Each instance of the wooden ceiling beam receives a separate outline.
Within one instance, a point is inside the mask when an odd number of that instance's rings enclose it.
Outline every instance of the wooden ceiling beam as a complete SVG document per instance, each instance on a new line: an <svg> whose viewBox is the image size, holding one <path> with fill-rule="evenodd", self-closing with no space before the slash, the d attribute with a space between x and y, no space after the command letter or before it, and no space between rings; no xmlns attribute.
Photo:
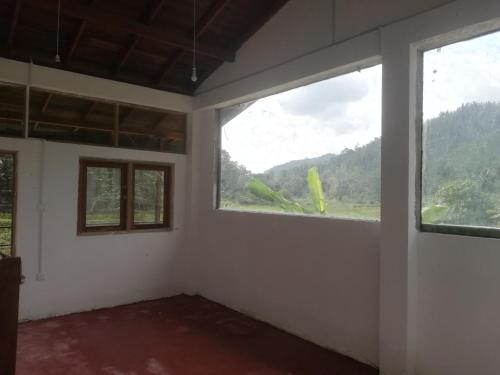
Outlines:
<svg viewBox="0 0 500 375"><path fill-rule="evenodd" d="M197 22L196 27L196 37L198 38L202 35L215 20L220 13L221 13L231 0L216 0L212 5L201 17ZM164 65L161 72L157 83L160 84L177 63L183 56L185 52L184 50L179 50L172 55L172 56Z"/></svg>
<svg viewBox="0 0 500 375"><path fill-rule="evenodd" d="M106 12L79 5L75 2L62 8L62 12L64 16L78 19L97 24L102 28L124 33L136 35L146 39L154 40L171 46L193 52L193 44L190 38L178 35L174 30L168 31L157 27L147 26L138 22L125 19ZM235 52L217 46L213 46L205 44L199 44L197 48L197 53L222 61L234 61L235 57ZM54 0L24 0L25 3L33 7L51 12L55 12L57 8L57 2Z"/></svg>
<svg viewBox="0 0 500 375"><path fill-rule="evenodd" d="M7 46L9 50L12 48L14 38L19 18L22 1L20 0L16 0L13 15L12 17L8 35L7 42Z"/></svg>
<svg viewBox="0 0 500 375"><path fill-rule="evenodd" d="M132 53L135 48L140 41L141 37L137 35L134 35L133 39L129 46L118 63L114 71L115 77L119 72L119 71L123 66ZM154 4L150 9L146 18L145 24L147 25L151 24L163 6L165 1L166 0L155 0Z"/></svg>

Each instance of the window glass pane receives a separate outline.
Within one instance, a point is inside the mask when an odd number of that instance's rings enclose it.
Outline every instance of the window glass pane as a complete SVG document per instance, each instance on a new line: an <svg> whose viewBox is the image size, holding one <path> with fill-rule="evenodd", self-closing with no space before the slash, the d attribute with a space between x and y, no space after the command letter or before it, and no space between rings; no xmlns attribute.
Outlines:
<svg viewBox="0 0 500 375"><path fill-rule="evenodd" d="M100 145L112 145L112 136L114 128L114 104L95 100L36 89L30 89L30 121L29 136L51 140Z"/></svg>
<svg viewBox="0 0 500 375"><path fill-rule="evenodd" d="M500 32L424 52L423 89L423 118L422 224L500 228Z"/></svg>
<svg viewBox="0 0 500 375"><path fill-rule="evenodd" d="M378 220L380 213L380 146L381 124L381 65L351 73L240 105L222 109L220 113L221 125L221 138L219 207L224 209L316 215L335 217Z"/></svg>
<svg viewBox="0 0 500 375"><path fill-rule="evenodd" d="M162 224L164 221L164 198L165 176L165 170L136 169L134 173L134 225L149 224Z"/></svg>
<svg viewBox="0 0 500 375"><path fill-rule="evenodd" d="M86 216L86 227L99 226L119 226L121 222L121 198L122 172L121 168L111 167L93 167L88 166L86 172L87 183Z"/></svg>
<svg viewBox="0 0 500 375"><path fill-rule="evenodd" d="M25 88L21 87L5 85L0 85L0 136L15 137L23 137L24 133L25 101Z"/></svg>
<svg viewBox="0 0 500 375"><path fill-rule="evenodd" d="M12 252L13 215L14 211L14 155L10 154L4 154L0 153L0 253L11 256Z"/></svg>

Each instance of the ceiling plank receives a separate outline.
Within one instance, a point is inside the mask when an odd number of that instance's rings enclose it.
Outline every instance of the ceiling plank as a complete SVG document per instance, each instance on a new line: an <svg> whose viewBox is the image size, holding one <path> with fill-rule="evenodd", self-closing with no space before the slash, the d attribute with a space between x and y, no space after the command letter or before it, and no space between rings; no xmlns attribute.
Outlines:
<svg viewBox="0 0 500 375"><path fill-rule="evenodd" d="M220 13L224 10L231 0L216 0L210 8L205 12L197 23L196 27L197 31L196 36L200 37L206 30L215 20Z"/></svg>
<svg viewBox="0 0 500 375"><path fill-rule="evenodd" d="M168 45L193 52L193 43L188 37L178 35L173 29L169 31L155 27L145 25L135 21L131 21L114 15L109 13L72 3L71 6L66 6L61 10L64 16L85 20L92 23L98 24L100 28L109 29L116 31L139 36L143 38L154 40ZM200 44L197 48L197 52L203 55L216 59L224 61L234 61L235 57L235 52L220 47L204 44ZM57 4L55 0L25 0L25 3L37 8L52 12L56 12Z"/></svg>
<svg viewBox="0 0 500 375"><path fill-rule="evenodd" d="M14 37L16 32L16 28L18 23L19 17L22 1L20 0L16 0L16 1L12 18L9 30L9 32L7 40L7 45L8 49L11 49L13 44Z"/></svg>
<svg viewBox="0 0 500 375"><path fill-rule="evenodd" d="M87 21L86 20L82 20L77 33L73 41L67 54L66 63L70 63L72 59L74 54L87 25Z"/></svg>
<svg viewBox="0 0 500 375"><path fill-rule="evenodd" d="M134 35L133 39L129 46L118 63L115 69L114 73L115 77L119 72L128 59L139 42L141 37L137 35ZM151 24L163 6L166 0L155 0L155 2L149 11L147 17L146 15L146 20L145 24L147 25Z"/></svg>
<svg viewBox="0 0 500 375"><path fill-rule="evenodd" d="M164 5L165 4L165 0L156 0L156 1L153 5L149 11L145 21L146 24L151 24L154 20Z"/></svg>
<svg viewBox="0 0 500 375"><path fill-rule="evenodd" d="M216 0L212 5L201 17L197 22L196 27L196 36L197 38L201 36L215 20L220 13L221 13L231 0ZM178 50L164 65L161 72L157 83L160 84L166 77L173 68L177 63L183 56L185 52L184 50Z"/></svg>
<svg viewBox="0 0 500 375"><path fill-rule="evenodd" d="M77 33L71 45L67 55L66 63L70 63L71 61L82 36L83 36L85 29L87 25L87 21L86 20L82 20ZM89 0L88 6L92 8L95 4L97 0Z"/></svg>
<svg viewBox="0 0 500 375"><path fill-rule="evenodd" d="M114 71L114 75L116 76L124 65L141 39L140 36L135 35L132 41L125 52L116 66Z"/></svg>

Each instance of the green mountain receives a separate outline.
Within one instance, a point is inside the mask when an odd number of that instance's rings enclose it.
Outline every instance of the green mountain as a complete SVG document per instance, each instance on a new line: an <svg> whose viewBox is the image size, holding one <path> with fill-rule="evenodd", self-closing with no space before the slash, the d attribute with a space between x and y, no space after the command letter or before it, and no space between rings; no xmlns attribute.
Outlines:
<svg viewBox="0 0 500 375"><path fill-rule="evenodd" d="M490 225L499 221L500 213L500 103L473 103L462 106L455 111L442 113L437 117L424 123L423 146L424 151L423 170L423 203L425 207L430 206L447 207L439 209L441 221L460 224ZM279 193L287 200L307 203L310 199L307 181L308 171L311 167L316 167L323 186L325 200L352 204L379 205L380 194L381 140L378 138L367 144L353 150L347 149L338 154L328 154L315 158L292 161L272 168L261 174L253 175L242 166L232 162L228 154L223 151L221 189L222 200L235 201L240 204L261 204L246 188L248 181L252 178L257 178L274 191Z"/></svg>

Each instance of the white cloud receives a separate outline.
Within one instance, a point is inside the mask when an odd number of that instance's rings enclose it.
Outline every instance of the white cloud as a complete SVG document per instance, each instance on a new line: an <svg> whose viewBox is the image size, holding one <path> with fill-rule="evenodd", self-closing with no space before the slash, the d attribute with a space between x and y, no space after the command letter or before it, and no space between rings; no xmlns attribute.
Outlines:
<svg viewBox="0 0 500 375"><path fill-rule="evenodd" d="M356 72L261 99L224 126L222 132L222 147L229 152L232 158L255 173L262 172L272 167L289 161L320 156L329 153L339 153L344 149L366 144L380 135L381 107L381 67L377 66L360 72Z"/></svg>
<svg viewBox="0 0 500 375"><path fill-rule="evenodd" d="M438 116L440 112L451 111L455 110L463 104L473 102L500 101L500 31L486 36L446 46L442 48L429 51L424 53L424 119L429 119Z"/></svg>

